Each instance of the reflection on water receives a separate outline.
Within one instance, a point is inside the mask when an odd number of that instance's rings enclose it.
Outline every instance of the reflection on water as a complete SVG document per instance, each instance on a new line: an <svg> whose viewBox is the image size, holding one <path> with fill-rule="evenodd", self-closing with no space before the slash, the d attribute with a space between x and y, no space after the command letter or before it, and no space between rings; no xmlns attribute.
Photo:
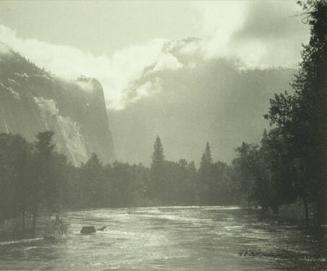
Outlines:
<svg viewBox="0 0 327 271"><path fill-rule="evenodd" d="M235 208L211 207L163 207L159 208L109 209L75 212L69 212L65 220L71 224L66 238L53 243L38 239L21 242L6 242L0 243L0 270L125 270L195 270L199 271L216 270L220 271L291 270L309 271L314 270L327 270L327 241L323 234L315 235L294 226L280 225L272 225L258 220L254 215ZM104 231L91 235L83 235L79 233L82 225L93 225L97 227L108 226Z"/></svg>

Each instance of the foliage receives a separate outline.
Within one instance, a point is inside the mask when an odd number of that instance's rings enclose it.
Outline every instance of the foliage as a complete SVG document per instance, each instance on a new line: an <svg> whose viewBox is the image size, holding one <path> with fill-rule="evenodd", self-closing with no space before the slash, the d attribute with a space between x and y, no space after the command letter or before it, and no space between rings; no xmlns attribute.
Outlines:
<svg viewBox="0 0 327 271"><path fill-rule="evenodd" d="M37 217L43 212L50 214L59 212L63 208L89 208L122 207L161 205L190 205L203 204L207 205L224 204L231 204L236 202L233 194L235 190L231 181L231 168L222 162L213 163L209 143L207 143L200 168L196 169L195 164L184 159L174 162L165 160L162 143L158 136L155 142L152 163L150 169L140 164L134 165L118 162L111 164L103 165L96 154L92 154L88 161L79 167L73 167L64 156L56 153L55 146L52 142L53 132L47 131L38 134L35 143L28 143L21 136L0 134L0 183L1 203L0 208L1 220L5 219L21 217L22 232L29 223L31 229L35 232L37 225ZM32 216L32 221L26 220Z"/></svg>
<svg viewBox="0 0 327 271"><path fill-rule="evenodd" d="M308 1L299 1L303 8L305 21L311 26L311 35L309 44L304 46L299 70L291 85L293 89L292 93L285 92L281 94L276 94L274 98L270 100L269 112L265 117L270 120L271 130L264 135L260 146L254 147L243 145L238 150L239 156L234 162L234 166L239 175L241 186L248 198L259 204L263 209L270 208L277 212L279 207L283 204L288 204L294 202L298 199L302 199L306 221L313 217L315 224L320 225L327 222L327 90L327 0L310 0ZM309 205L314 206L314 213L310 214Z"/></svg>

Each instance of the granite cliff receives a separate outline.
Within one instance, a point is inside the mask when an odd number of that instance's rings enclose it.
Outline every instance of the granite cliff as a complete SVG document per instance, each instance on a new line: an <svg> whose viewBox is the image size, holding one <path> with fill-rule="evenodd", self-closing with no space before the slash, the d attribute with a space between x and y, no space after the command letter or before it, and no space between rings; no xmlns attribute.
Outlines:
<svg viewBox="0 0 327 271"><path fill-rule="evenodd" d="M38 132L52 129L55 133L55 140L57 151L66 155L69 160L75 165L85 162L92 153L96 153L103 162L109 162L115 159L112 138L105 103L102 86L95 78L80 77L74 81L68 81L54 76L45 70L38 67L19 54L13 51L5 45L0 43L0 132L19 134L32 142Z"/></svg>

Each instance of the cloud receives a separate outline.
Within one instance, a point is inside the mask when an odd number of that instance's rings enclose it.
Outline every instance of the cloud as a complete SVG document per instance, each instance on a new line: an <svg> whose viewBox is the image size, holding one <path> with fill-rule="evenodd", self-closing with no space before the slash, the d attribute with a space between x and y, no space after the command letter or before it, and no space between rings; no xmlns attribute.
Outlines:
<svg viewBox="0 0 327 271"><path fill-rule="evenodd" d="M0 43L0 54L6 54L10 53L10 51L8 47L8 46L1 42Z"/></svg>
<svg viewBox="0 0 327 271"><path fill-rule="evenodd" d="M129 103L155 92L154 85L144 83L144 87L138 90L133 87L135 82L141 79L148 71L157 72L165 70L177 70L187 67L194 67L200 62L210 59L223 58L237 61L244 68L281 66L286 67L295 67L300 58L301 43L306 42L308 38L308 28L301 23L301 17L295 16L299 11L299 7L292 1L279 0L271 1L254 0L252 1L213 1L191 2L190 4L200 15L199 28L199 38L187 38L176 41L171 41L164 39L157 39L120 49L110 56L106 55L95 55L70 46L53 44L35 39L25 39L18 36L15 31L3 25L0 25L0 40L25 56L39 66L44 68L61 77L68 79L75 79L82 75L98 79L102 84L108 107L115 110L124 108ZM6 52L6 48L0 44L0 53Z"/></svg>
<svg viewBox="0 0 327 271"><path fill-rule="evenodd" d="M253 1L230 1L202 2L193 4L193 7L200 12L202 19L202 24L201 31L204 38L201 46L204 56L208 58L221 57L240 60L245 67L270 67L274 66L293 67L299 62L300 58L301 45L307 41L309 36L308 27L301 22L300 7L293 1L278 0L274 1L267 1L255 0Z"/></svg>
<svg viewBox="0 0 327 271"><path fill-rule="evenodd" d="M157 62L158 59L162 59L162 63L167 69L173 64L168 61L163 61L164 57L161 52L164 43L168 41L162 39L152 40L140 45L127 47L117 52L111 56L104 55L96 56L88 52L84 52L74 47L52 44L34 39L23 39L17 36L15 31L3 25L0 25L0 41L6 44L16 51L27 57L33 62L39 66L45 68L56 75L69 80L75 79L81 75L97 78L100 81L104 89L105 96L108 106L112 109L120 109L124 107L127 100L124 96L128 95L124 92L127 89L130 82L140 77L143 73L144 68ZM5 47L1 46L1 51L5 51Z"/></svg>
<svg viewBox="0 0 327 271"><path fill-rule="evenodd" d="M201 15L202 19L201 26L201 33L204 38L205 42L204 41L205 46L204 50L207 56L207 57L222 56L227 55L228 51L228 47L232 34L244 24L244 13L246 6L246 1L219 1L215 2L211 1L203 1L199 2L193 3L193 7L199 11Z"/></svg>
<svg viewBox="0 0 327 271"><path fill-rule="evenodd" d="M156 72L164 70L176 70L183 67L183 66L176 57L171 54L163 53L162 53L158 59L158 60L153 69L154 72Z"/></svg>

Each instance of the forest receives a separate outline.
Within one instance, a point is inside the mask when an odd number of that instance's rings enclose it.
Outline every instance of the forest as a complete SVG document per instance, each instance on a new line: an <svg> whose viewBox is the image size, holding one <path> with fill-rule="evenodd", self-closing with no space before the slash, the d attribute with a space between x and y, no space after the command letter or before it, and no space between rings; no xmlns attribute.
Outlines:
<svg viewBox="0 0 327 271"><path fill-rule="evenodd" d="M165 160L163 147L159 136L155 140L150 169L142 165L130 165L126 163L116 162L112 164L103 165L95 153L90 159L79 167L74 167L69 163L64 155L58 154L52 141L54 133L50 131L38 133L36 142L28 143L20 135L1 134L0 138L1 194L1 220L15 218L19 218L21 230L25 231L27 217L30 222L28 227L35 231L37 217L41 214L55 214L64 209L79 209L115 207L157 206L178 205L226 205L237 204L237 180L233 181L231 168L226 164L221 162L213 163L209 142L206 146L199 169L196 169L194 162L189 162L184 159L174 162Z"/></svg>
<svg viewBox="0 0 327 271"><path fill-rule="evenodd" d="M21 233L28 229L35 232L38 217L45 213L53 214L65 209L80 209L114 207L154 206L183 205L238 205L259 208L264 212L270 212L277 215L281 207L300 202L303 209L303 220L318 226L327 223L327 60L327 1L307 1L302 3L305 22L309 24L311 31L309 44L303 46L302 59L289 91L276 90L277 94L270 100L270 106L265 117L271 129L263 131L261 141L255 144L243 142L236 150L236 158L229 164L213 160L209 143L205 144L200 164L197 168L194 162L181 159L177 162L166 160L164 152L164 146L159 135L154 141L151 166L147 167L141 164L132 165L120 162L104 165L94 153L86 163L76 167L72 166L64 156L56 152L53 142L54 133L50 131L39 132L34 143L28 142L19 135L0 134L0 221L18 218Z"/></svg>

